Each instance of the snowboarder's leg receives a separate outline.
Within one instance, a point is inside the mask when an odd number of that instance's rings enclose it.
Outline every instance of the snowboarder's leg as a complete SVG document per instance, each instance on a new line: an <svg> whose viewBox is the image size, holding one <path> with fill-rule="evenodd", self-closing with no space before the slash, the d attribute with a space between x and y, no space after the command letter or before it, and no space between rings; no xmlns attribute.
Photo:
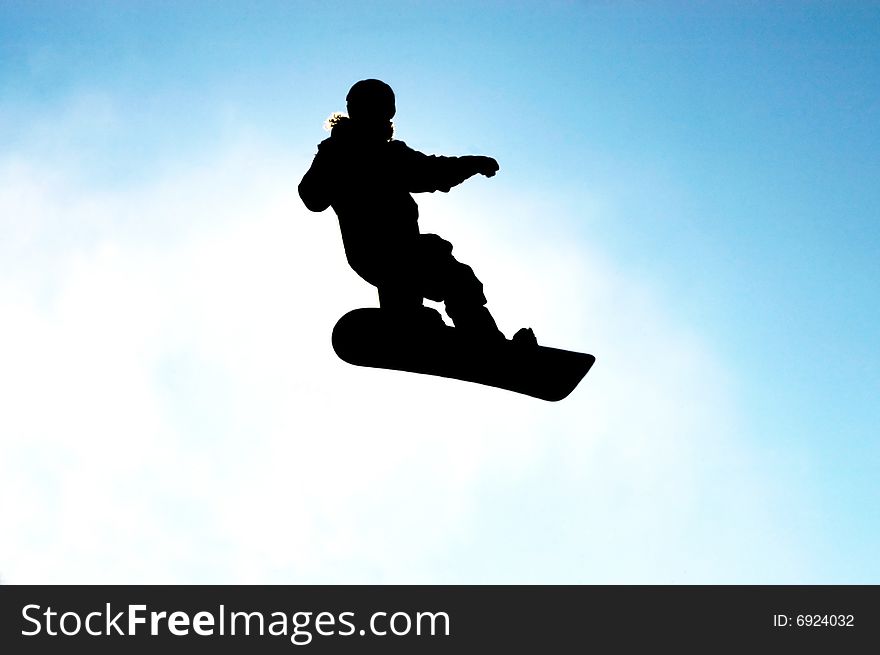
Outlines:
<svg viewBox="0 0 880 655"><path fill-rule="evenodd" d="M420 237L420 247L423 289L425 297L437 301L445 301L446 311L456 328L477 338L489 340L505 339L486 306L487 299L484 294L482 283L478 280L471 267L456 260L452 255L452 245L436 235L427 234Z"/></svg>
<svg viewBox="0 0 880 655"><path fill-rule="evenodd" d="M505 339L486 305L487 300L483 291L483 286L474 273L471 267L456 260L450 256L451 261L447 268L448 279L444 297L446 311L456 328L466 331L476 337L490 340Z"/></svg>
<svg viewBox="0 0 880 655"><path fill-rule="evenodd" d="M402 326L408 325L421 328L440 327L445 325L441 315L437 310L424 306L422 294L411 286L404 284L389 284L378 287L380 307L396 323Z"/></svg>
<svg viewBox="0 0 880 655"><path fill-rule="evenodd" d="M418 291L399 285L393 285L389 284L378 287L379 302L382 309L394 312L409 312L416 311L423 306L423 297Z"/></svg>

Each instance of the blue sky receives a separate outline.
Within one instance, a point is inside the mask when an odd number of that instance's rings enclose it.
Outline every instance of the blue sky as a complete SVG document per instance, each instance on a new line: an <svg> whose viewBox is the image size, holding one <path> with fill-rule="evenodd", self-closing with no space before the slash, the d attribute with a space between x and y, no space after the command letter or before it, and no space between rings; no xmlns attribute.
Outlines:
<svg viewBox="0 0 880 655"><path fill-rule="evenodd" d="M166 581L611 582L877 582L880 358L878 135L880 7L873 3L505 3L495 2L97 3L6 3L0 9L0 222L6 235L0 270L5 329L0 387L13 410L0 420L4 512L17 529L0 536L0 577L19 581L138 581L147 573ZM570 399L548 407L486 389L350 369L333 360L325 339L336 316L375 298L345 266L332 215L310 215L298 202L294 188L352 82L365 77L382 77L398 92L397 136L427 153L495 155L500 175L419 199L424 229L446 235L486 283L491 306L506 332L531 324L542 343L593 352L599 364ZM128 527L82 515L86 502L131 515ZM411 412L387 425L391 398L404 398ZM300 503L302 522L277 521L286 502ZM281 463L300 462L311 473L291 476ZM438 407L420 389L447 393Z"/></svg>

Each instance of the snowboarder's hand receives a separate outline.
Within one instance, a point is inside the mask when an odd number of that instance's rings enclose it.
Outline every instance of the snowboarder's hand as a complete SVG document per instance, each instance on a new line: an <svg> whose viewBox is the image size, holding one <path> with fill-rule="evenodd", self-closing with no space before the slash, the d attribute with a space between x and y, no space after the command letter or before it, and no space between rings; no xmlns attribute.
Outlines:
<svg viewBox="0 0 880 655"><path fill-rule="evenodd" d="M469 155L462 158L467 161L468 165L472 167L472 171L471 175L479 173L487 177L492 177L498 171L499 166L496 160L490 157Z"/></svg>
<svg viewBox="0 0 880 655"><path fill-rule="evenodd" d="M477 172L487 177L492 177L499 170L499 166L497 162L494 158L483 156L477 156L475 158L477 166Z"/></svg>

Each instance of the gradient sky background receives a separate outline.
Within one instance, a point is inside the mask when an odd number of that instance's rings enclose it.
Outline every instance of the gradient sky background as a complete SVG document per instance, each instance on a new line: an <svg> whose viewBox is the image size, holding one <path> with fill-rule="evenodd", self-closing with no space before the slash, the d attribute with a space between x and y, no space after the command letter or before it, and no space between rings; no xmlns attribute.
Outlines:
<svg viewBox="0 0 880 655"><path fill-rule="evenodd" d="M0 4L0 577L8 582L880 583L880 401L880 183L880 7L877 3L401 2L6 2ZM295 195L330 112L342 110L348 87L365 76L382 78L398 92L397 136L425 153L493 155L502 167L496 178L474 178L449 194L419 195L423 230L441 233L479 274L502 330L532 325L541 343L594 353L598 364L570 398L556 405L472 385L347 366L335 358L328 339L335 320L351 307L375 304L375 292L346 267L333 213L309 214Z"/></svg>

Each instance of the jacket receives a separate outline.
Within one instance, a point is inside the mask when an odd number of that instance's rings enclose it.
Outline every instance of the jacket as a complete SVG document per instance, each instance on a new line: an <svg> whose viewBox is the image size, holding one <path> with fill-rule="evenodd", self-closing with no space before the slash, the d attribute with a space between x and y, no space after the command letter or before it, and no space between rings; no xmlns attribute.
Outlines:
<svg viewBox="0 0 880 655"><path fill-rule="evenodd" d="M299 194L309 211L320 212L332 207L337 215L347 259L352 268L366 280L378 286L385 271L397 261L402 261L413 248L419 234L417 205L411 194L421 192L448 191L477 172L473 157L451 157L427 155L408 147L403 141L389 139L387 132L369 132L350 120L343 118L332 129L331 136L319 144L317 154L298 187Z"/></svg>

